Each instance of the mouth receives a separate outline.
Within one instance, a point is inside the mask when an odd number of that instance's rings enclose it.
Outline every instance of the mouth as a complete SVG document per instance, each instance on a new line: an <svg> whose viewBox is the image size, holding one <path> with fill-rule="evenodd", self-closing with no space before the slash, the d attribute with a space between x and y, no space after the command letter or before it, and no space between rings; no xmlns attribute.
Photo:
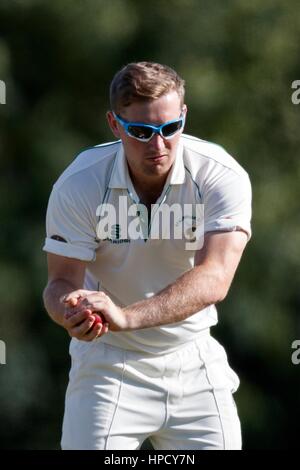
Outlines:
<svg viewBox="0 0 300 470"><path fill-rule="evenodd" d="M161 162L163 159L167 157L167 155L155 155L146 159L148 160L155 163L157 162Z"/></svg>

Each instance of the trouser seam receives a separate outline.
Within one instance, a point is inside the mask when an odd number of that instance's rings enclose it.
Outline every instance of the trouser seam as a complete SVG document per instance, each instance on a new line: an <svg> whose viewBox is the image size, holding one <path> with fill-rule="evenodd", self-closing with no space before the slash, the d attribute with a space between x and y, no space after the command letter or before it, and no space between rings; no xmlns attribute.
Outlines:
<svg viewBox="0 0 300 470"><path fill-rule="evenodd" d="M123 353L123 363L122 374L118 391L117 400L110 424L105 442L104 450L107 450L108 442L110 437L113 424L114 423L118 408L119 408L119 404L120 400L121 392L123 386L125 371L126 368L125 351Z"/></svg>
<svg viewBox="0 0 300 470"><path fill-rule="evenodd" d="M200 347L197 343L197 346L199 354L200 359L204 366L205 370L206 377L209 384L212 388L212 392L217 410L220 422L222 433L223 445L223 449L226 450L225 437L224 427L221 414L220 409L217 398L217 392L210 379L209 380L209 375L208 371L207 366L203 358L200 349Z"/></svg>
<svg viewBox="0 0 300 470"><path fill-rule="evenodd" d="M167 358L163 357L164 365L164 369L162 375L163 383L165 387L166 394L165 407L165 418L163 423L159 431L166 428L169 417L168 403L169 399L169 391L165 375L166 369L166 359Z"/></svg>

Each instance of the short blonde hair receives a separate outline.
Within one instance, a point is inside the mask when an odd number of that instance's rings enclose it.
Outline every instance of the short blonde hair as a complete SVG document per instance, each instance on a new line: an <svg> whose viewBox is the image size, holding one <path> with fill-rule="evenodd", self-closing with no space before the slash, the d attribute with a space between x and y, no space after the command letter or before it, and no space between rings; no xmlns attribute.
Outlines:
<svg viewBox="0 0 300 470"><path fill-rule="evenodd" d="M181 100L181 105L184 105L185 84L184 80L170 67L158 63L142 61L144 62L130 63L115 74L110 86L110 102L111 110L119 113L121 109L128 106L134 102L141 101L149 101L154 100L173 90L177 92Z"/></svg>

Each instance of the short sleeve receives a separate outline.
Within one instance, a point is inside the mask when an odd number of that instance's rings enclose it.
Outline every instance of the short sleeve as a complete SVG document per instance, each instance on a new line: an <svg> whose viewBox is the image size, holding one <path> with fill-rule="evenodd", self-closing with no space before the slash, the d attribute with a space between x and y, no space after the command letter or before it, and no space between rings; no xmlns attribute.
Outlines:
<svg viewBox="0 0 300 470"><path fill-rule="evenodd" d="M87 207L80 198L79 192L73 195L66 195L54 186L50 196L47 210L46 223L46 238L43 250L47 252L67 257L78 259L85 261L91 261L95 260L95 251L98 247L95 230L92 219Z"/></svg>
<svg viewBox="0 0 300 470"><path fill-rule="evenodd" d="M251 205L252 195L250 179L247 173L243 171L239 173L232 170L224 166L216 173L204 187L203 202L204 200L204 228L205 232L216 231L231 231L242 230L246 232L249 240L251 236Z"/></svg>

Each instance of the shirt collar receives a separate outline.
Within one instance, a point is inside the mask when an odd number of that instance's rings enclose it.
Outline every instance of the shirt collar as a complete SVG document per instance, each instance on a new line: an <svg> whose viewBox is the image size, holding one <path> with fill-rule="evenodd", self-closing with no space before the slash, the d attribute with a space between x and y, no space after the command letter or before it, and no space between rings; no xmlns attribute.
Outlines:
<svg viewBox="0 0 300 470"><path fill-rule="evenodd" d="M123 146L121 142L119 148L116 154L114 161L111 177L110 176L109 188L122 188L127 189L128 168Z"/></svg>
<svg viewBox="0 0 300 470"><path fill-rule="evenodd" d="M171 170L169 177L169 183L170 185L174 185L183 184L185 181L185 170L183 158L183 150L184 152L182 140L180 140L178 145L177 150L175 161Z"/></svg>
<svg viewBox="0 0 300 470"><path fill-rule="evenodd" d="M128 168L123 146L120 142L120 147L116 154L114 162L109 184L109 188L117 188L124 189L128 188L128 181L130 180ZM177 148L176 158L169 175L169 184L172 185L183 184L185 181L185 171L183 159L183 145L181 141L180 141Z"/></svg>

